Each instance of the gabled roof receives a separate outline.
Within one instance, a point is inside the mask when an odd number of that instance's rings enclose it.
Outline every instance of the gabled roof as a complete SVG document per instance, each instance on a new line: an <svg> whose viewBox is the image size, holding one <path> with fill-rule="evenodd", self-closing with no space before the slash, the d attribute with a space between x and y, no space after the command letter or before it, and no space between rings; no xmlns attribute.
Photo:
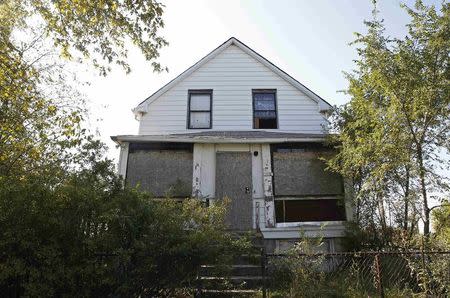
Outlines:
<svg viewBox="0 0 450 298"><path fill-rule="evenodd" d="M136 114L148 111L148 106L159 97L170 89L175 85L187 77L227 48L233 44L249 55L277 74L292 85L304 93L319 104L320 112L329 110L333 107L328 102L305 86L268 60L234 37L232 37L226 41L196 63L162 87L139 104L133 111Z"/></svg>

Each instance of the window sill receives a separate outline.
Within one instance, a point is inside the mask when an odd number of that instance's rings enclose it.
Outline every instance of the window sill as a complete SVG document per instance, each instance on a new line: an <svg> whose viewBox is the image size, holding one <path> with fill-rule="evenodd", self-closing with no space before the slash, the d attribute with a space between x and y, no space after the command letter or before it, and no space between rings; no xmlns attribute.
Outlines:
<svg viewBox="0 0 450 298"><path fill-rule="evenodd" d="M281 228L304 227L322 227L326 228L332 226L341 226L346 222L344 221L316 221L312 222L294 222L280 223L276 223L275 227L277 228Z"/></svg>
<svg viewBox="0 0 450 298"><path fill-rule="evenodd" d="M287 227L285 223L278 223L275 227L271 228L261 228L261 231L265 239L298 239L302 237L308 237L315 238L320 237L329 238L344 237L345 233L345 221L324 221L320 222L311 222L289 223Z"/></svg>

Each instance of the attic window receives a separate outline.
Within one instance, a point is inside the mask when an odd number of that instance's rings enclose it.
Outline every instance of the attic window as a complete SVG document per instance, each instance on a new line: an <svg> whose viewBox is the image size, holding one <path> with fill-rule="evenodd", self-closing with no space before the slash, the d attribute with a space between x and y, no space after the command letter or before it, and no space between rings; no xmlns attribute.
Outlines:
<svg viewBox="0 0 450 298"><path fill-rule="evenodd" d="M212 127L211 122L212 91L213 90L189 90L188 95L188 107L189 111L188 114L188 129L208 129Z"/></svg>
<svg viewBox="0 0 450 298"><path fill-rule="evenodd" d="M253 129L277 129L278 127L277 119L276 102L276 90L253 90L253 116L254 120Z"/></svg>

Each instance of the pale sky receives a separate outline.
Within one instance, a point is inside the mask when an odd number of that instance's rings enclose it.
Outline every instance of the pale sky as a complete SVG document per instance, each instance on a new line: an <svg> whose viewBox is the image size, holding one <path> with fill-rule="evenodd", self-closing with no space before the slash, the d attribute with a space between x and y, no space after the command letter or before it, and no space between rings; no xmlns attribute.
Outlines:
<svg viewBox="0 0 450 298"><path fill-rule="evenodd" d="M353 32L364 32L363 19L370 19L372 7L370 0L312 0L244 1L231 0L221 1L194 0L187 1L175 0L162 1L166 6L163 17L166 26L160 33L169 41L169 46L162 49L160 62L169 68L169 73L153 73L149 63L145 61L138 51L130 46L130 55L129 62L132 68L131 74L127 75L120 69L116 69L106 77L90 76L91 85L85 88L84 92L90 102L91 117L90 124L93 129L97 128L102 140L110 147L109 156L117 160L118 152L110 138L111 135L130 134L138 134L138 124L130 110L141 101L196 62L230 37L234 36L275 64L332 104L339 105L349 101L345 95L337 92L346 88L347 84L342 72L349 71L353 68L352 60L356 58L356 50L348 45L354 38ZM405 24L410 19L397 0L380 0L379 9L387 27L387 33L392 36L404 36L406 32ZM424 1L424 3L440 5L440 1ZM414 1L408 0L407 4L412 6Z"/></svg>

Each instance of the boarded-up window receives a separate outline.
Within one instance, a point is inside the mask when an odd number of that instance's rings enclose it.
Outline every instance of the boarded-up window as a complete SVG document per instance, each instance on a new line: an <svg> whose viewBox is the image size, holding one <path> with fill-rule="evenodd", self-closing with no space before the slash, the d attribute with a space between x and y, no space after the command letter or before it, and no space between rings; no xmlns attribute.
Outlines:
<svg viewBox="0 0 450 298"><path fill-rule="evenodd" d="M285 200L279 199L275 201L276 222L279 223L293 222L326 221L341 221L345 220L345 209L343 200L339 199L289 199Z"/></svg>
<svg viewBox="0 0 450 298"><path fill-rule="evenodd" d="M326 170L326 164L319 158L328 152L325 149L316 145L311 147L305 145L301 145L296 147L276 147L272 148L273 158L274 184L274 192L275 196L296 196L319 195L337 195L343 193L343 188L342 179L339 175Z"/></svg>
<svg viewBox="0 0 450 298"><path fill-rule="evenodd" d="M186 144L171 143L163 144L153 144L137 143L130 145L126 178L128 183L133 186L139 185L140 189L151 193L156 197L187 197L191 195L192 189L193 161L192 144Z"/></svg>

